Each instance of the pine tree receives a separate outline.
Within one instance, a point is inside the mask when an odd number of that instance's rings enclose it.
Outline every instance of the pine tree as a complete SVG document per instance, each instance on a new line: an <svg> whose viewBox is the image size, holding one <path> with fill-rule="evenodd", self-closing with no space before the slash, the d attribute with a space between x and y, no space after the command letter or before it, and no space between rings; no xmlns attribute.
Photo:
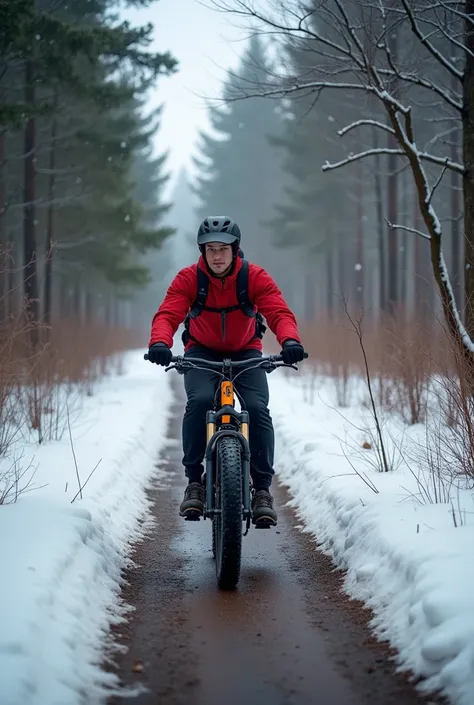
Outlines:
<svg viewBox="0 0 474 705"><path fill-rule="evenodd" d="M63 276L73 285L86 271L94 270L98 276L123 291L131 286L143 285L147 280L147 268L138 259L138 255L158 246L171 232L158 226L164 210L159 201L163 160L154 160L150 153L150 140L156 125L147 125L141 114L141 101L144 92L159 73L172 71L176 63L169 54L152 54L147 49L151 27L136 28L111 22L109 12L114 3L103 0L73 0L66 6L56 5L53 11L47 2L29 3L25 0L26 16L22 22L12 12L10 40L0 46L7 69L3 78L3 102L0 114L5 126L3 135L15 156L9 159L2 173L5 214L9 214L8 233L15 233L13 245L17 248L18 221L14 212L22 209L24 216L24 239L25 289L33 320L40 317L38 274L38 263L46 253L43 309L49 322L51 315L53 242L57 242ZM146 200L144 187L139 192L133 180L133 166L141 160L141 170L152 172ZM11 76L17 55L26 99L18 102ZM18 145L18 126L14 120L19 114L24 125L24 149ZM21 180L24 184L24 197L21 205L17 189ZM19 174L18 158L25 162L24 175ZM46 233L39 243L38 234L42 232Z"/></svg>
<svg viewBox="0 0 474 705"><path fill-rule="evenodd" d="M338 128L343 126L341 112L345 121L351 108L348 104L341 110L340 95L322 94L316 101L314 95L301 96L290 101L285 114L285 128L283 136L274 143L282 150L284 168L288 178L283 197L276 209L273 225L276 236L275 245L284 248L301 275L294 281L298 291L296 300L305 300L304 305L297 305L297 312L308 320L316 315L316 309L323 310L335 306L337 294L351 295L356 287L353 282L356 264L355 240L357 224L356 217L356 199L357 175L354 169L349 180L347 172L323 173L322 166L328 161L335 160L340 156L334 137ZM292 50L290 55L294 64L294 71L308 70L308 56L316 62L318 57ZM308 286L312 280L316 280L316 286Z"/></svg>
<svg viewBox="0 0 474 705"><path fill-rule="evenodd" d="M262 41L254 36L237 72L229 74L224 96L227 103L225 108L211 108L210 115L212 134L201 133L199 146L200 156L193 161L199 173L195 186L195 192L199 200L197 215L198 221L209 215L227 214L238 222L243 234L242 246L246 256L272 270L274 263L271 244L271 234L266 226L281 192L282 184L282 172L277 153L268 138L280 135L282 127L281 107L265 99L250 97L240 101L242 94L252 86L269 80L269 68Z"/></svg>

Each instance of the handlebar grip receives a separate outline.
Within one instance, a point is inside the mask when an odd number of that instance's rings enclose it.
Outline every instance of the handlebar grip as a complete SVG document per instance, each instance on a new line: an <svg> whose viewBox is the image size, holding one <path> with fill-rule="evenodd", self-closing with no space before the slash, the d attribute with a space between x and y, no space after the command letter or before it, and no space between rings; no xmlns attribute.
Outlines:
<svg viewBox="0 0 474 705"><path fill-rule="evenodd" d="M171 363L175 363L179 361L179 357L173 356L172 355L171 362ZM149 360L149 356L148 353L144 353L144 355L143 357L145 361L147 361Z"/></svg>

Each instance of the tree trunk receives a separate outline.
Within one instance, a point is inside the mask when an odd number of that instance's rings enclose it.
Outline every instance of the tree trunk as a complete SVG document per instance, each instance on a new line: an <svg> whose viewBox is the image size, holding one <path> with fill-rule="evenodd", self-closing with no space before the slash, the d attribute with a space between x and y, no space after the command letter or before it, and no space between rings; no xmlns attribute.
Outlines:
<svg viewBox="0 0 474 705"><path fill-rule="evenodd" d="M378 155L374 157L375 167L374 171L377 221L378 243L379 279L379 305L381 311L387 311L387 305L386 266L386 231L383 214L383 201L381 175L381 159ZM373 127L373 143L374 149L379 149L378 128Z"/></svg>
<svg viewBox="0 0 474 705"><path fill-rule="evenodd" d="M82 307L81 284L80 279L76 279L73 286L72 295L72 312L77 322L81 319L82 311Z"/></svg>
<svg viewBox="0 0 474 705"><path fill-rule="evenodd" d="M49 201L47 219L46 242L45 250L46 254L45 269L44 274L45 278L44 285L44 320L47 327L47 331L50 331L51 322L52 298L52 289L54 237L54 207L53 202L54 198L55 184L56 151L57 121L53 120L51 132L51 146L49 158L49 166L50 174L49 178L48 197Z"/></svg>
<svg viewBox="0 0 474 705"><path fill-rule="evenodd" d="M399 235L399 259L398 292L400 305L400 313L406 317L408 310L408 273L409 251L409 241L406 233L402 231ZM407 225L408 205L408 174L405 170L400 177L401 187L401 202L400 213L398 217L404 225Z"/></svg>
<svg viewBox="0 0 474 705"><path fill-rule="evenodd" d="M399 240L398 231L389 229L388 234L388 264L387 262L388 272L387 311L394 315L398 301L398 280ZM387 181L387 214L389 223L393 224L397 223L398 215L398 175L397 171L398 161L397 156L390 154L387 159L388 174ZM398 146L393 136L389 134L388 141L388 147L393 149Z"/></svg>
<svg viewBox="0 0 474 705"><path fill-rule="evenodd" d="M36 130L35 119L30 117L26 125L24 143L25 154L24 167L24 289L26 300L27 313L32 325L30 335L30 342L33 348L37 348L38 340L39 305L38 292L37 254L35 206L36 184L35 150L36 142ZM26 62L25 73L25 101L27 105L33 105L35 98L34 73L33 63L30 59Z"/></svg>
<svg viewBox="0 0 474 705"><path fill-rule="evenodd" d="M398 231L389 229L388 236L388 297L387 306L389 314L395 314L399 298L399 290L398 286L399 272L399 235ZM391 224L397 223L398 219L398 174L399 160L397 155L390 154L387 159L388 176L387 179L387 213L388 219ZM387 40L389 45L393 61L397 64L398 44L398 30L394 27ZM387 148L398 148L397 138L389 133ZM397 78L394 78L390 87L392 92L397 93ZM395 6L392 1L391 6Z"/></svg>
<svg viewBox="0 0 474 705"><path fill-rule="evenodd" d="M86 290L85 296L85 300L84 321L86 324L91 322L94 318L94 296L92 292L90 287L88 286Z"/></svg>
<svg viewBox="0 0 474 705"><path fill-rule="evenodd" d="M326 256L326 261L327 277L326 281L327 287L327 313L329 320L333 320L334 316L334 276L333 269L334 247L332 237L327 245Z"/></svg>
<svg viewBox="0 0 474 705"><path fill-rule="evenodd" d="M60 275L59 279L60 279L58 290L59 294L58 297L59 303L58 310L58 314L60 319L69 318L72 312L71 307L70 275Z"/></svg>
<svg viewBox="0 0 474 705"><path fill-rule="evenodd" d="M8 273L8 302L7 313L8 317L14 317L19 308L18 301L19 276L18 267L18 261L20 260L19 249L19 243L15 241L14 235L9 228L7 239L11 258Z"/></svg>
<svg viewBox="0 0 474 705"><path fill-rule="evenodd" d="M415 240L414 244L415 250L414 274L415 280L414 284L415 296L415 310L417 320L424 324L433 318L432 303L432 276L429 265L429 243L420 237L415 235ZM419 204L415 202L415 214L413 227L417 229L421 229L422 222L419 209Z"/></svg>
<svg viewBox="0 0 474 705"><path fill-rule="evenodd" d="M413 147L414 141L411 113L407 112L403 115L404 124L402 129L396 110L391 104L386 103L386 108L399 143L403 145L408 135L411 141L406 153L412 170L417 191L420 211L428 231L432 270L438 289L446 322L457 349L471 366L474 360L474 344L472 340L467 334L460 320L458 310L455 303L448 272L444 260L442 248L442 231L439 220L431 205L430 199L432 194L417 152Z"/></svg>
<svg viewBox="0 0 474 705"><path fill-rule="evenodd" d="M311 269L306 271L305 276L304 306L304 319L306 323L312 323L315 319L315 280L314 265Z"/></svg>
<svg viewBox="0 0 474 705"><path fill-rule="evenodd" d="M462 252L461 230L460 223L461 208L460 197L460 179L457 173L451 170L450 197L451 221L451 263L452 281L456 304L461 312L463 304L462 297L463 282L461 262ZM457 162L459 159L458 151L455 144L453 146L451 159Z"/></svg>
<svg viewBox="0 0 474 705"><path fill-rule="evenodd" d="M465 11L469 18L466 22L465 29L465 45L467 49L465 53L466 60L463 81L463 111L462 115L463 135L463 159L465 170L463 177L464 211L464 233L465 252L464 256L465 262L464 272L465 276L465 320L467 332L472 336L474 335L474 28L473 24L474 18L474 0L465 0Z"/></svg>
<svg viewBox="0 0 474 705"><path fill-rule="evenodd" d="M4 167L3 165L5 152L4 150L5 132L1 130L0 135L0 321L6 320L8 313L8 258L9 254L5 234L5 188L3 175L4 173Z"/></svg>
<svg viewBox="0 0 474 705"><path fill-rule="evenodd" d="M461 180L457 173L451 170L450 175L450 200L451 222L451 263L452 283L456 304L461 313L463 306L463 285L462 256L461 223L461 200L460 196ZM451 148L451 161L458 163L460 160L460 156L459 131L456 131L452 137ZM451 78L451 86L453 93L458 90L458 82L454 74Z"/></svg>
<svg viewBox="0 0 474 705"><path fill-rule="evenodd" d="M356 217L357 225L355 263L354 280L355 300L357 308L361 311L364 307L364 220L363 197L363 172L362 161L357 161L357 187L356 191L357 209ZM362 146L359 141L359 151L362 151Z"/></svg>
<svg viewBox="0 0 474 705"><path fill-rule="evenodd" d="M346 279L345 267L347 256L344 247L344 236L339 229L337 236L337 251L336 255L337 259L337 275L336 273L337 280L335 293L339 300L338 309L337 314L343 311L341 298L346 298L350 295L345 285Z"/></svg>

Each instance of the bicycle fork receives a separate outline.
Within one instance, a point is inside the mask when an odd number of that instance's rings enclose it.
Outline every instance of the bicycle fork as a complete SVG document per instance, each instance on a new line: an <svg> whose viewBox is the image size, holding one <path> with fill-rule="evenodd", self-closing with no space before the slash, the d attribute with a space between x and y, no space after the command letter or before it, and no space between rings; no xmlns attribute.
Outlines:
<svg viewBox="0 0 474 705"><path fill-rule="evenodd" d="M246 535L249 529L251 520L250 453L248 436L249 422L249 416L247 410L239 413L241 428L240 432L227 428L216 430L216 421L223 416L236 416L237 412L232 408L226 409L225 407L217 412L209 410L206 415L207 437L207 442L205 458L206 486L206 505L203 518L212 518L220 511L215 506L214 486L215 482L215 449L217 441L224 436L235 437L239 441L242 451L242 490L243 518L246 522Z"/></svg>

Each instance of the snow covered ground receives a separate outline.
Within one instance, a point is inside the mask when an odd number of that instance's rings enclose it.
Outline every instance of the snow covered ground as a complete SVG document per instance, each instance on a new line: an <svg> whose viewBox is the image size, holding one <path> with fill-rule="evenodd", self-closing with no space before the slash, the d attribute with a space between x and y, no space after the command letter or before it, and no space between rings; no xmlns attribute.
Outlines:
<svg viewBox="0 0 474 705"><path fill-rule="evenodd" d="M474 504L472 491L444 487L451 493L452 503L424 503L416 477L429 488L429 477L403 455L391 473L379 473L369 464L374 458L374 448L362 448L371 436L364 428L371 423L368 413L358 406L337 410L331 381L322 379L317 380L313 404L304 401L302 369L298 377L285 379L279 372L271 376L271 409L277 432L277 470L280 480L289 488L294 506L305 527L340 568L347 569L344 588L350 596L363 600L374 611L373 626L379 638L388 639L399 652L399 666L425 678L424 685L427 689L441 689L453 704L470 705L474 702ZM385 428L396 441L390 445L396 457L398 443L403 435L404 449L426 441L423 427L404 427L392 419ZM369 487L354 470L359 472L377 491Z"/></svg>
<svg viewBox="0 0 474 705"><path fill-rule="evenodd" d="M143 362L139 351L127 354L124 375L112 375L103 381L72 421L73 446L82 483L96 467L80 498L71 503L79 488L69 435L39 447L35 443L23 444L23 467L31 461L37 469L33 484L40 489L22 495L17 503L0 507L0 705L75 705L99 703L115 680L100 670L110 625L125 617L119 598L121 569L127 564L131 541L141 536L139 519L147 515L146 487L160 475L154 460L163 445L172 395L167 374ZM311 404L303 390L304 370L295 378L276 373L271 376L271 408L277 432L277 473L290 490L292 503L306 528L341 569L346 569L345 588L349 594L366 602L374 612L373 628L381 638L388 639L399 652L399 666L424 677L427 689L441 689L455 705L473 705L474 695L474 503L471 491L445 487L453 503L428 503L421 498L419 481L429 489L429 477L404 453L391 473L379 473L370 465L375 456L369 416L360 405L342 409L335 408L332 382L319 377ZM391 418L385 429L406 448L426 441L422 426L408 428ZM394 458L398 456L397 445L389 441ZM0 464L0 478L7 467Z"/></svg>
<svg viewBox="0 0 474 705"><path fill-rule="evenodd" d="M68 432L60 441L53 441L39 447L32 443L23 446L22 463L26 466L32 460L37 470L34 480L35 487L46 486L21 496L16 504L0 506L0 701L2 705L75 705L98 702L105 687L113 685L113 678L104 674L100 667L110 625L123 617L123 609L118 598L121 570L126 563L131 541L140 535L140 522L147 508L145 489L159 472L155 465L157 453L164 443L171 396L168 377L154 366L144 364L141 352L130 352L125 359L125 374L109 376L99 384L93 396L85 399L81 412L72 422L72 437L82 485L93 468L100 462L83 491L83 498L71 502L78 490L75 465ZM7 468L5 462L0 468L0 478Z"/></svg>

